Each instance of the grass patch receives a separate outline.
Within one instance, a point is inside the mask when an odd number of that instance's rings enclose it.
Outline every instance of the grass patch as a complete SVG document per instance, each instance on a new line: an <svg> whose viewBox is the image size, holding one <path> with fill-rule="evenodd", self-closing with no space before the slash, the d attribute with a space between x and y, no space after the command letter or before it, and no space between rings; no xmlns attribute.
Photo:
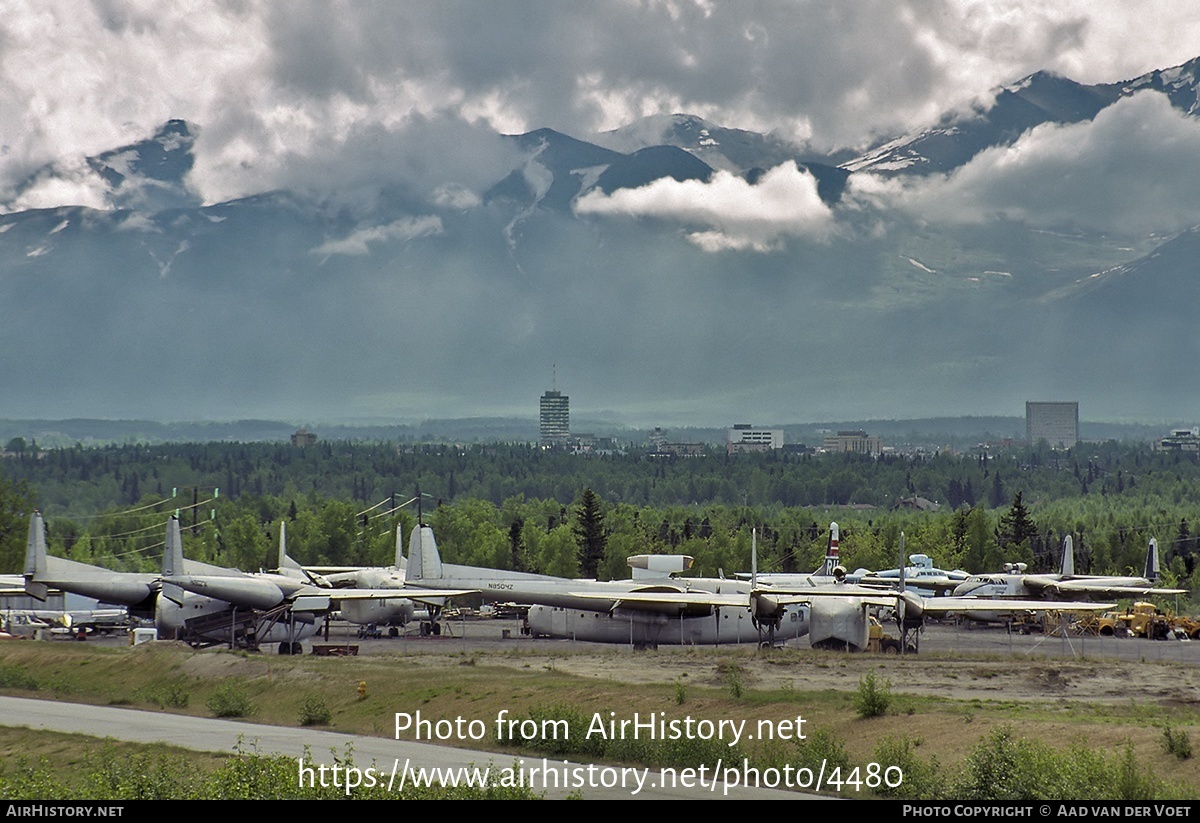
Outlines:
<svg viewBox="0 0 1200 823"><path fill-rule="evenodd" d="M1200 797L1200 778L1192 760L1181 760L1163 748L1163 723L1182 731L1200 726L1200 709L1135 703L1073 704L1064 712L1061 701L961 699L896 694L889 710L863 726L854 705L859 673L837 659L811 653L777 654L768 662L724 649L671 653L669 660L679 662L661 681L632 685L604 678L580 678L570 674L572 655L559 655L553 672L543 669L546 655L510 651L472 653L473 666L457 655L387 653L346 659L237 654L216 650L197 653L165 644L131 649L23 643L0 648L0 671L16 671L37 688L0 687L20 696L50 697L49 690L37 686L57 677L67 700L105 705L121 699L145 707L209 717L208 700L226 680L239 682L256 710L254 721L295 728L308 699L319 699L336 714L338 731L384 737L394 735L393 712L419 710L428 719L478 718L488 724L490 736L498 712L505 709L515 718L566 705L589 721L594 712L616 711L619 719L665 712L668 717L746 720L748 729L759 719L784 720L804 716L810 739L803 747L809 753L825 748L825 757L845 757L852 766L880 760L876 749L884 739L903 740L919 729L922 742L897 743L888 754L907 770L936 757L942 774L956 774L976 747L1003 724L1012 728L1013 739L1040 742L1068 758L1072 747L1122 754L1127 746L1168 785L1183 784L1192 797ZM757 763L796 763L807 757L799 743L742 740L740 751ZM689 753L606 746L603 756L632 763L714 756L716 751ZM804 673L820 661L845 674L843 689L806 690ZM937 664L924 658L883 669L896 683L905 667ZM768 666L777 684L782 674L788 687L746 688L746 682L763 683ZM481 746L506 753L536 751L491 740ZM735 696L728 685L732 662L743 679L741 696ZM677 703L677 683L686 683L686 703ZM367 682L367 698L358 700L357 682ZM646 656L656 666L664 657ZM728 746L721 752L730 763ZM1110 759L1111 770L1122 766Z"/></svg>

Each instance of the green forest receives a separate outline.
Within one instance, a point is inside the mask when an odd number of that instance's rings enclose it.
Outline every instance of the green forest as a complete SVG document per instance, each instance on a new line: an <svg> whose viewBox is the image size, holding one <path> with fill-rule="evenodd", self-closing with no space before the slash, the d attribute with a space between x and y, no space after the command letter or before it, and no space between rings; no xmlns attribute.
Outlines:
<svg viewBox="0 0 1200 823"><path fill-rule="evenodd" d="M581 455L517 444L456 446L330 440L304 449L281 443L206 443L47 449L23 443L0 463L0 572L21 571L29 514L36 507L46 515L51 553L120 570L153 570L160 565L166 518L177 511L186 530L185 551L189 557L250 570L274 567L280 521L286 519L289 554L306 564L391 564L397 527L407 536L421 509L447 562L575 576L627 578L626 556L645 553L688 553L702 576L749 570L752 529L757 531L760 570L811 571L823 558L831 519L840 523L843 564L850 569L895 567L903 531L907 553L925 552L942 568L997 572L1005 562L1025 562L1036 572L1056 569L1063 536L1073 534L1079 573L1141 573L1147 541L1156 537L1169 584L1193 587L1200 511L1200 464L1195 453L1153 451L1146 444L1087 443L1065 452L1042 447L872 458L845 454L726 454L715 449L700 457L663 459L640 453Z"/></svg>

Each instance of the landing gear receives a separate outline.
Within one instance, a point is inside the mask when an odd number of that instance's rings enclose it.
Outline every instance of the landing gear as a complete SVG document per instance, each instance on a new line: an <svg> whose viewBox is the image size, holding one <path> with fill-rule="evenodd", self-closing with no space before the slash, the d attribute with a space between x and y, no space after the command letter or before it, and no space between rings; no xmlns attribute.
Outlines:
<svg viewBox="0 0 1200 823"><path fill-rule="evenodd" d="M280 642L278 646L278 655L291 655L291 644L287 642Z"/></svg>
<svg viewBox="0 0 1200 823"><path fill-rule="evenodd" d="M759 640L759 648L763 648L770 649L775 647L775 633L781 622L780 619L761 621L756 618L752 618L752 623L754 627L758 632ZM763 640L763 630L765 624L767 632L767 639Z"/></svg>

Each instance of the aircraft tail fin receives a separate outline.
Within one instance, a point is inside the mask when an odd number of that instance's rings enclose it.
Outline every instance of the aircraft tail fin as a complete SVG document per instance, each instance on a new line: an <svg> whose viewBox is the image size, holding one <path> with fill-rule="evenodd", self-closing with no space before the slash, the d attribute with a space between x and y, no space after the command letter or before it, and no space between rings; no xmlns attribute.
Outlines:
<svg viewBox="0 0 1200 823"><path fill-rule="evenodd" d="M826 555L823 564L814 572L814 576L833 576L835 568L839 566L840 562L839 549L839 525L835 522L830 522L829 539Z"/></svg>
<svg viewBox="0 0 1200 823"><path fill-rule="evenodd" d="M1064 536L1060 572L1063 578L1072 578L1075 574L1073 538L1071 534Z"/></svg>
<svg viewBox="0 0 1200 823"><path fill-rule="evenodd" d="M413 581L425 579L430 581L443 578L442 563L436 545L433 532L431 528L418 523L414 528L410 536L408 561L406 572L406 580Z"/></svg>
<svg viewBox="0 0 1200 823"><path fill-rule="evenodd" d="M38 510L31 515L24 574L29 575L45 572L46 562L45 528L43 518Z"/></svg>
<svg viewBox="0 0 1200 823"><path fill-rule="evenodd" d="M27 594L40 600L45 601L48 595L49 587L45 584L32 579L46 572L46 549L44 521L39 511L35 511L31 516L24 573L25 577L24 589Z"/></svg>
<svg viewBox="0 0 1200 823"><path fill-rule="evenodd" d="M1145 563L1144 576L1152 584L1157 582L1160 576L1160 570L1157 539L1151 538L1149 542Z"/></svg>
<svg viewBox="0 0 1200 823"><path fill-rule="evenodd" d="M308 580L310 577L299 563L288 555L286 543L286 520L281 520L279 537L278 568L281 573L301 577Z"/></svg>
<svg viewBox="0 0 1200 823"><path fill-rule="evenodd" d="M173 577L185 573L179 518L173 515L168 522L164 553L162 573L163 578ZM162 594L177 605L181 605L184 597L182 587L164 582L161 587Z"/></svg>

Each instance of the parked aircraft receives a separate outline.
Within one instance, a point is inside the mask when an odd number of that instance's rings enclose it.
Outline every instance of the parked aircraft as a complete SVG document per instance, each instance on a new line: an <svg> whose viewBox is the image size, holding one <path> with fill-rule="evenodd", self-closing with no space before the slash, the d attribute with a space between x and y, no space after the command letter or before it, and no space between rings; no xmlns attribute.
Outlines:
<svg viewBox="0 0 1200 823"><path fill-rule="evenodd" d="M26 594L44 600L50 588L85 595L105 603L127 606L131 616L153 618L162 637L186 637L196 642L206 639L216 642L278 642L290 652L296 650L303 628L278 624L282 613L266 616L248 609L238 613L228 601L173 590L174 599L162 596L162 574L117 572L95 566L47 555L44 522L39 511L31 516L24 580ZM179 569L198 575L226 573L230 570L183 558L178 519L172 518L168 524L164 557L164 572Z"/></svg>
<svg viewBox="0 0 1200 823"><path fill-rule="evenodd" d="M954 589L954 597L1000 598L1039 597L1045 599L1059 599L1063 597L1088 598L1095 597L1112 598L1141 597L1157 594L1163 595L1184 594L1186 590L1155 588L1159 575L1158 545L1155 538L1150 539L1146 555L1144 577L1123 576L1077 575L1074 571L1073 537L1065 535L1059 574L1024 574L1025 564L1013 564L1007 567L1005 573L973 575Z"/></svg>
<svg viewBox="0 0 1200 823"><path fill-rule="evenodd" d="M747 608L757 624L766 627L769 635L778 629L788 606L807 604L810 608L808 636L813 647L864 649L869 641L869 615L874 610L886 609L894 614L901 631L901 648L916 650L918 638L913 632L923 626L924 617L974 611L978 609L998 610L998 602L967 597L923 598L906 589L904 575L899 576L899 589L889 591L846 583L800 586L789 591L777 585L769 588L758 584L755 551L752 555L752 585L749 593L718 594L703 592L629 592L617 604L624 608L636 603L663 606L672 604L682 607L719 609L728 608ZM1112 608L1113 604L1011 600L1004 602L1002 610L1011 613L1058 611L1093 611ZM578 592L576 596L599 600L598 595ZM901 560L904 540L901 534Z"/></svg>
<svg viewBox="0 0 1200 823"><path fill-rule="evenodd" d="M743 602L751 587L745 581L688 579L669 576L691 567L690 556L639 555L629 559L635 573L631 580L615 581L574 580L546 575L448 564L443 564L431 528L419 524L410 535L406 580L431 588L453 586L478 590L486 599L530 604L530 633L591 641L629 643L640 648L672 643L707 644L745 642L758 639L752 614L717 610L706 604L626 601L630 592L683 593L702 590L706 593L740 592ZM778 639L800 637L807 631L807 609L798 606L780 613Z"/></svg>
<svg viewBox="0 0 1200 823"><path fill-rule="evenodd" d="M855 582L853 576L849 575L841 564L839 544L839 525L831 521L826 554L821 566L812 573L760 573L756 576L760 585L771 587L811 586L829 584L840 581ZM753 574L740 572L735 575L739 579L749 580Z"/></svg>
<svg viewBox="0 0 1200 823"><path fill-rule="evenodd" d="M137 617L154 617L159 588L158 575L151 573L136 573L116 572L95 566L48 555L46 550L44 521L40 512L35 511L31 516L24 574L24 592L39 600L45 600L52 588L91 597L103 603L127 606L131 614Z"/></svg>
<svg viewBox="0 0 1200 823"><path fill-rule="evenodd" d="M6 615L8 622L43 627L55 634L69 635L83 638L92 633L108 634L115 631L125 631L129 626L130 621L127 610L123 608L109 609L75 609L62 611L47 609L10 610Z"/></svg>
<svg viewBox="0 0 1200 823"><path fill-rule="evenodd" d="M927 597L939 596L952 591L969 578L970 574L962 569L947 571L934 567L932 558L923 553L909 554L909 565L903 569L907 587L917 594ZM847 578L867 586L895 586L898 582L902 570L898 568L872 572L861 568Z"/></svg>
<svg viewBox="0 0 1200 823"><path fill-rule="evenodd" d="M236 608L256 610L269 613L284 609L290 623L313 623L314 629L319 616L325 616L333 609L346 609L347 605L360 602L419 601L439 609L448 598L473 593L470 589L458 588L434 591L408 586L401 592L394 588L373 589L323 588L289 574L250 574L236 569L208 566L201 568L185 567L178 535L178 521L173 518L170 524L175 533L175 540L168 539L168 559L171 565L164 564L162 579L164 598L182 604L179 592L187 592L223 601Z"/></svg>
<svg viewBox="0 0 1200 823"><path fill-rule="evenodd" d="M401 529L397 526L396 535L395 564L389 567L305 567L289 556L286 549L286 521L280 523L279 573L305 580L323 588L342 587L377 589L405 589L405 562ZM366 627L387 626L392 637L398 635L398 627L403 627L413 620L416 612L413 600L399 593L392 599L344 600L340 608L342 617L349 622ZM431 621L422 625L422 632L427 633L437 625Z"/></svg>

